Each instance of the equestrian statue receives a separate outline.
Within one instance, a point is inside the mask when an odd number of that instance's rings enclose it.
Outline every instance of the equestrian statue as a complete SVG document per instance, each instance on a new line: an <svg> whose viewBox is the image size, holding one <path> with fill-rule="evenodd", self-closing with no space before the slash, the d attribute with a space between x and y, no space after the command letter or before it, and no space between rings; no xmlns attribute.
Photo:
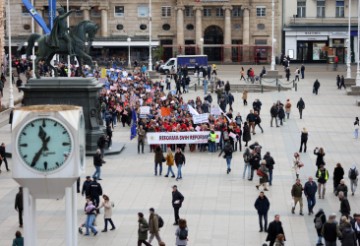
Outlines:
<svg viewBox="0 0 360 246"><path fill-rule="evenodd" d="M89 48L99 27L95 23L86 20L81 22L76 26L68 30L67 25L66 18L73 13L78 11L72 10L66 12L63 7L57 8L58 15L54 20L54 26L49 35L31 34L28 39L28 45L26 49L26 54L28 58L31 54L36 41L38 44L38 48L35 61L35 74L37 78L41 78L38 69L38 65L39 61L44 61L53 71L56 78L58 76L58 72L51 64L54 54L69 55L77 58L79 65L80 73L83 74L81 65L86 64L93 68L93 62L91 56L89 56Z"/></svg>

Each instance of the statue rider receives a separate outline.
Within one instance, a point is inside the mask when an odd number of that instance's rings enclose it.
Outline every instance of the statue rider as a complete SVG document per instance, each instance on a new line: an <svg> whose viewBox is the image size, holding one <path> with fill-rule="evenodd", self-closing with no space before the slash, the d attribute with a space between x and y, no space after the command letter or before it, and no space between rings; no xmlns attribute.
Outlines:
<svg viewBox="0 0 360 246"><path fill-rule="evenodd" d="M54 48L59 48L59 40L61 39L65 41L65 42L68 46L68 54L71 56L75 56L75 54L72 47L72 40L68 32L67 24L66 19L71 13L76 12L76 10L71 10L68 12L65 11L63 7L61 7L57 9L58 13L58 15L54 20L53 28L51 31L49 38L49 45Z"/></svg>

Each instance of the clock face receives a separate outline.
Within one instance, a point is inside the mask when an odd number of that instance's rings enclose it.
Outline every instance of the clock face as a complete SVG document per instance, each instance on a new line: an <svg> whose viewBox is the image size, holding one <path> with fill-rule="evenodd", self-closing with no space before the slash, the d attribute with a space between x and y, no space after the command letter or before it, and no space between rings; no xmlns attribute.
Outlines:
<svg viewBox="0 0 360 246"><path fill-rule="evenodd" d="M43 172L51 172L61 167L70 155L72 150L72 139L68 130L59 122L50 118L38 118L26 124L19 133L17 140L17 146L20 157L29 167L35 170Z"/></svg>

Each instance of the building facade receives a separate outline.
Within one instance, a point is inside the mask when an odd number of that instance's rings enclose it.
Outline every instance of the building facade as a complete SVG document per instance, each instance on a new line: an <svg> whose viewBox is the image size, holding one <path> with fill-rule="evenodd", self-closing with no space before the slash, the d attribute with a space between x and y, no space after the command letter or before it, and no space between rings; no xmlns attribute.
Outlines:
<svg viewBox="0 0 360 246"><path fill-rule="evenodd" d="M283 52L291 58L300 62L331 62L336 55L339 59L340 64L346 62L347 56L347 48L351 48L351 58L353 62L356 58L357 42L357 20L358 16L357 11L358 5L358 1L350 0L286 0L282 9L286 9L283 14L284 18L283 35L284 33ZM351 21L350 40L349 38L349 9L350 11Z"/></svg>
<svg viewBox="0 0 360 246"><path fill-rule="evenodd" d="M82 10L73 14L70 18L70 27L82 20L90 20L98 24L100 28L96 39L93 44L95 54L104 56L113 55L125 56L130 45L132 56L145 60L148 54L150 33L153 47L161 46L161 58L165 59L177 54L208 54L209 60L226 62L237 61L242 62L265 61L270 62L272 39L272 0L143 0L105 0L101 1L95 0L71 0L70 9ZM31 16L23 6L20 0L11 1L12 29L15 45L19 45L31 32ZM281 21L282 5L280 0L274 0L274 14L275 44L276 54L280 54L281 42ZM49 21L48 6L48 0L34 0L34 7L47 23ZM42 33L41 27L36 24L35 32Z"/></svg>

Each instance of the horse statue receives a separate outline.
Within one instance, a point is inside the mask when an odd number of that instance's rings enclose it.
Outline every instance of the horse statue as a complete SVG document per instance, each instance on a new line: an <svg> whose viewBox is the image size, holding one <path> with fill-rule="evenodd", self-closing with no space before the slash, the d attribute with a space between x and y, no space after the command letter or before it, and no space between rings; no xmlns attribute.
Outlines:
<svg viewBox="0 0 360 246"><path fill-rule="evenodd" d="M98 29L97 25L91 21L85 20L86 21L81 21L78 25L71 29L69 35L72 43L73 51L79 63L80 74L83 74L82 69L82 65L86 64L93 68L93 62L91 56L88 55L89 51L90 50L86 47L90 47L93 40ZM44 61L53 71L56 78L58 73L54 66L51 65L52 58L56 54L67 55L71 53L68 49L68 45L65 40L59 39L59 47L54 47L49 44L49 35L31 34L28 39L28 45L26 49L26 53L27 57L31 55L35 42L39 43L38 44L38 50L36 55L35 64L35 74L37 78L41 78L38 69L38 65L39 61Z"/></svg>

